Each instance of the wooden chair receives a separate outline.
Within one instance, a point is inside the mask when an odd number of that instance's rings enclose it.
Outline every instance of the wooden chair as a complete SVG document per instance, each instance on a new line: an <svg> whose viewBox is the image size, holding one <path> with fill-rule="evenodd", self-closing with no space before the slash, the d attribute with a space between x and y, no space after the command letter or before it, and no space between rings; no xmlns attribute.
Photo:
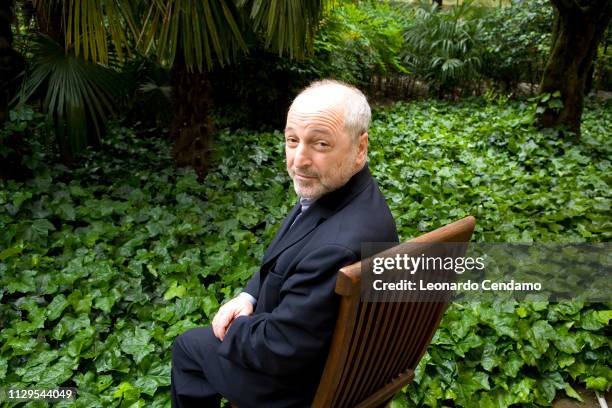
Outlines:
<svg viewBox="0 0 612 408"><path fill-rule="evenodd" d="M312 407L318 408L365 407L385 407L390 401L396 392L412 381L415 369L431 340L446 308L448 302L362 302L361 297L361 261L339 270L335 292L342 297L337 321L327 361ZM468 242L475 227L475 218L470 216L409 241L382 253L387 256L411 251L412 243Z"/></svg>

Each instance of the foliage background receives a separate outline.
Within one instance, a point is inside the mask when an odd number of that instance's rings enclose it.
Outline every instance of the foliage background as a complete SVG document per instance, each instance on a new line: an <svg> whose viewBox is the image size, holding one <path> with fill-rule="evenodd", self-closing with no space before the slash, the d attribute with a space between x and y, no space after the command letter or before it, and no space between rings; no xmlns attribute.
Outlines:
<svg viewBox="0 0 612 408"><path fill-rule="evenodd" d="M0 308L0 382L17 387L78 386L79 396L74 406L165 406L168 402L171 340L187 329L208 323L219 304L235 295L258 266L263 250L296 198L284 169L281 133L221 130L214 168L201 184L193 171L172 167L168 143L162 139L136 137L131 129L114 126L104 142L103 157L92 151L83 167L72 171L61 165L47 167L32 159L36 177L26 182L2 181L0 194ZM459 104L428 100L376 109L371 134L370 163L395 217L403 240L469 214L477 216L476 241L496 242L597 242L610 240L610 147L605 142L612 120L612 105L593 102L589 107L582 144L574 144L532 129L533 106L503 99L473 99ZM559 390L576 397L570 384L585 383L590 389L607 390L612 384L608 322L612 313L609 304L559 303L507 303L493 304L453 304L418 369L415 381L395 403L401 406L437 406L451 401L458 406L548 405ZM14 122L44 135L43 117L25 111ZM249 155L231 155L236 143ZM43 158L44 147L34 146Z"/></svg>
<svg viewBox="0 0 612 408"><path fill-rule="evenodd" d="M520 95L520 85L538 82L549 47L552 13L545 0L533 0L485 10L469 2L454 10L409 7L391 2L342 3L325 15L314 43L314 57L296 62L270 53L256 37L246 39L250 53L236 65L216 68L210 75L218 130L211 169L202 181L191 170L174 167L168 133L171 75L150 56L136 55L128 64L110 64L96 83L104 95L103 81L128 94L100 106L100 132L78 127L81 149L91 137L97 141L71 169L59 163L56 124L28 105L13 110L0 132L0 296L0 383L16 387L75 386L80 390L76 403L58 406L168 406L170 349L174 338L187 329L208 323L220 304L235 295L257 268L263 251L296 198L285 171L281 133L287 107L298 89L315 78L334 77L354 83L385 104L375 108L371 136L370 163L395 217L403 240L470 214L478 218L475 240L490 242L608 242L612 236L610 158L611 103L591 100L585 110L581 141L564 140L554 131L538 132L533 127L534 102L509 99L506 94ZM452 304L411 384L394 400L394 406L548 406L559 393L580 399L572 384L606 392L611 386L609 321L612 316L610 304L589 304L578 301L555 304L502 302L491 304ZM612 37L609 29L595 66L594 86L611 90ZM108 122L103 113L117 108L119 101L127 103L119 122ZM430 95L442 98L388 104L389 99ZM72 55L67 56L74 68L102 72ZM18 45L26 55L32 38L22 33ZM15 180L4 180L6 167Z"/></svg>

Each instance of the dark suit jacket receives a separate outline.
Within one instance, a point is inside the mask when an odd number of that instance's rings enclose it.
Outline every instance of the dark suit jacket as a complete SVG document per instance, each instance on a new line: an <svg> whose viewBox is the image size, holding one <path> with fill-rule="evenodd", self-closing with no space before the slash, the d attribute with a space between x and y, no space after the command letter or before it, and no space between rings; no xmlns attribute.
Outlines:
<svg viewBox="0 0 612 408"><path fill-rule="evenodd" d="M290 227L300 208L299 202L290 212L264 255L262 266L247 284L246 292L258 299L253 316L235 318L217 351L221 363L211 369L218 370L219 376L225 376L225 384L220 386L221 378L210 378L223 395L241 408L256 407L272 407L308 406L314 396L326 359L337 315L339 298L334 292L337 270L360 259L362 242L398 242L396 226L386 203L366 165L341 188L318 199L299 217L294 225Z"/></svg>

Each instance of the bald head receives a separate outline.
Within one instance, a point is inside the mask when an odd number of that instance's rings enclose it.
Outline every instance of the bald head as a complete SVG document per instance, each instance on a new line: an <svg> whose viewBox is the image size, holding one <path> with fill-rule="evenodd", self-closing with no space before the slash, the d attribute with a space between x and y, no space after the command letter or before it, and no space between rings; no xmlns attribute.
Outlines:
<svg viewBox="0 0 612 408"><path fill-rule="evenodd" d="M368 136L367 130L370 118L370 110L364 95L354 88L342 83L333 81L320 81L314 83L297 96L288 112L285 130L285 149L288 173L293 180L296 193L303 198L316 199L342 186L358 171L364 166L367 160Z"/></svg>
<svg viewBox="0 0 612 408"><path fill-rule="evenodd" d="M314 82L302 91L295 99L290 107L289 112L295 109L313 112L333 109L341 113L343 121L343 127L346 132L352 139L353 143L357 143L359 136L367 132L371 118L371 111L366 98L363 93L356 88L340 81L330 80L323 80Z"/></svg>

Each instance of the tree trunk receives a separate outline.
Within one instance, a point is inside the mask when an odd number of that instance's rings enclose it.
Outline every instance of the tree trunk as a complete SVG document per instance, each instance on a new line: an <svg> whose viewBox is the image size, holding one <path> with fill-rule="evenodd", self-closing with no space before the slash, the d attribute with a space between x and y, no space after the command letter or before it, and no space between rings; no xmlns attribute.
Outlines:
<svg viewBox="0 0 612 408"><path fill-rule="evenodd" d="M65 44L65 35L63 29L62 22L63 14L67 10L63 10L60 3L55 2L50 5L45 2L39 1L35 3L35 12L36 20L39 32L43 33L51 38L60 44ZM50 7L54 7L49 12L44 9Z"/></svg>
<svg viewBox="0 0 612 408"><path fill-rule="evenodd" d="M14 9L14 0L0 2L0 124L4 123L8 116L9 104L16 94L20 86L25 68L25 60L21 54L12 48L13 38L11 24L14 18L13 7Z"/></svg>
<svg viewBox="0 0 612 408"><path fill-rule="evenodd" d="M592 63L586 78L584 95L590 95L588 94L592 91L593 85L593 80L596 62L597 60L597 55L595 55L595 57Z"/></svg>
<svg viewBox="0 0 612 408"><path fill-rule="evenodd" d="M14 18L14 0L0 2L0 128L7 119L11 101L18 91L22 81L26 64L22 55L12 48L13 38L11 24ZM25 141L25 136L23 132L14 131L0 139L0 143L4 149L4 153L0 155L0 179L9 179L24 180L31 177L31 172L22 162L23 157L31 153Z"/></svg>
<svg viewBox="0 0 612 408"><path fill-rule="evenodd" d="M597 47L612 16L612 2L608 0L594 0L577 2L577 0L551 0L556 10L556 15L550 55L544 71L540 87L540 94L551 94L559 90L563 104L561 109L551 107L546 103L542 103L543 112L538 117L537 124L541 127L552 127L563 125L579 137L585 87L592 64L597 51Z"/></svg>
<svg viewBox="0 0 612 408"><path fill-rule="evenodd" d="M172 152L177 164L181 166L192 166L200 177L204 175L209 163L212 142L213 126L210 110L211 106L210 98L211 88L207 72L202 73L195 71L190 73L185 64L180 50L171 71L172 99L174 115L171 132L174 139L174 144Z"/></svg>

